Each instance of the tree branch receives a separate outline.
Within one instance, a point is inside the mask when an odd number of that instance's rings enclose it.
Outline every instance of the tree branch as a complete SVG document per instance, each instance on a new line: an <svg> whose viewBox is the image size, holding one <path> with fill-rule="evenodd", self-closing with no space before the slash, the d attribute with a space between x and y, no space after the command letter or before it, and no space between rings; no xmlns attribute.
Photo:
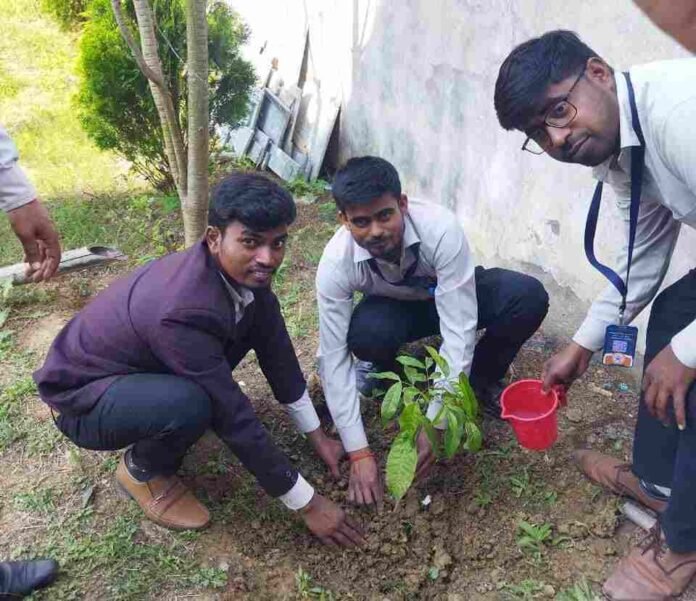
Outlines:
<svg viewBox="0 0 696 601"><path fill-rule="evenodd" d="M163 78L157 75L147 64L125 21L122 10L121 0L111 0L112 7L117 24L122 37L131 51L133 57L142 73L150 80L161 89L165 88Z"/></svg>

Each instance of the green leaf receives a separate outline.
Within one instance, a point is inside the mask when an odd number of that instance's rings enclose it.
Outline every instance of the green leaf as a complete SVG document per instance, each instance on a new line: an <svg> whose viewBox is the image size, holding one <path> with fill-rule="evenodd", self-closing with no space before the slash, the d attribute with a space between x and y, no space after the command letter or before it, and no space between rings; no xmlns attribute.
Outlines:
<svg viewBox="0 0 696 601"><path fill-rule="evenodd" d="M383 425L385 425L397 414L401 401L402 384L400 381L393 384L388 390L384 397L381 407L381 417Z"/></svg>
<svg viewBox="0 0 696 601"><path fill-rule="evenodd" d="M386 469L386 479L389 492L398 500L402 498L411 485L415 476L417 461L417 452L414 440L407 432L401 432L394 440L387 458Z"/></svg>
<svg viewBox="0 0 696 601"><path fill-rule="evenodd" d="M411 384L413 384L426 381L426 377L420 372L416 369L412 367L404 366L404 373Z"/></svg>
<svg viewBox="0 0 696 601"><path fill-rule="evenodd" d="M438 436L432 422L425 420L423 426L425 432L428 438L432 448L437 458L441 458L442 453Z"/></svg>
<svg viewBox="0 0 696 601"><path fill-rule="evenodd" d="M405 406L399 418L399 424L402 433L408 433L415 441L415 436L419 428L425 419L421 411L420 406L416 403L412 403Z"/></svg>
<svg viewBox="0 0 696 601"><path fill-rule="evenodd" d="M385 379L397 381L401 380L399 376L395 373L390 371L386 371L388 372L370 373L367 375L369 378L378 379Z"/></svg>
<svg viewBox="0 0 696 601"><path fill-rule="evenodd" d="M413 357L406 355L401 355L396 358L396 360L403 365L421 369L425 369L425 365L419 360Z"/></svg>
<svg viewBox="0 0 696 601"><path fill-rule="evenodd" d="M461 399L464 410L469 418L475 418L478 413L478 402L471 386L468 378L464 372L462 372L459 377L459 387L461 395Z"/></svg>
<svg viewBox="0 0 696 601"><path fill-rule="evenodd" d="M448 459L453 457L460 445L463 431L463 424L458 419L456 413L452 411L447 411L447 428L445 432L445 439L444 443L445 451L445 455Z"/></svg>
<svg viewBox="0 0 696 601"><path fill-rule="evenodd" d="M413 403L416 398L422 392L413 386L409 386L403 390L403 401L405 405L409 405L409 404Z"/></svg>
<svg viewBox="0 0 696 601"><path fill-rule="evenodd" d="M434 362L432 358L430 357L426 357L424 361L424 363L426 370L430 370L434 364Z"/></svg>
<svg viewBox="0 0 696 601"><path fill-rule="evenodd" d="M450 374L450 369L448 364L446 360L432 347L426 346L426 350L430 355L435 362L439 369L446 379Z"/></svg>
<svg viewBox="0 0 696 601"><path fill-rule="evenodd" d="M468 421L465 423L466 441L464 445L465 449L471 452L477 452L482 447L482 433L478 426L473 421Z"/></svg>

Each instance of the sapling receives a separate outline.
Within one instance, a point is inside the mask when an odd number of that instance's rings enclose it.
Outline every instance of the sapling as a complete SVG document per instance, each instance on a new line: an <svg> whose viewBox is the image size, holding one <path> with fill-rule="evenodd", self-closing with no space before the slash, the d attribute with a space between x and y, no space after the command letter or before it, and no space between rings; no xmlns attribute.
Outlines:
<svg viewBox="0 0 696 601"><path fill-rule="evenodd" d="M452 379L448 363L433 347L425 346L428 356L422 361L406 354L396 358L403 367L403 376L391 372L373 373L373 377L393 382L384 395L381 407L382 424L386 427L390 422L398 422L399 432L392 443L387 459L386 476L388 490L397 500L401 499L413 483L417 465L417 450L416 441L421 429L425 432L437 457L451 458L461 449L476 452L481 448L482 435L479 425L479 412L478 403L467 376L463 373ZM434 399L439 399L443 405L433 420L426 416L427 408ZM446 424L442 438L437 434L435 425L444 420Z"/></svg>

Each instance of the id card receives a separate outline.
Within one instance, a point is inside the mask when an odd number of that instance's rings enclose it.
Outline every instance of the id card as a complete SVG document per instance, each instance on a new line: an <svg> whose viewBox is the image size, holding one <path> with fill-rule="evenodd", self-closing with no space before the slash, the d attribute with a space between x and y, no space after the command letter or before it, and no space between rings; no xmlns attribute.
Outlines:
<svg viewBox="0 0 696 601"><path fill-rule="evenodd" d="M604 365L612 366L633 367L636 348L638 331L636 327L631 326L609 325L606 330L602 361Z"/></svg>

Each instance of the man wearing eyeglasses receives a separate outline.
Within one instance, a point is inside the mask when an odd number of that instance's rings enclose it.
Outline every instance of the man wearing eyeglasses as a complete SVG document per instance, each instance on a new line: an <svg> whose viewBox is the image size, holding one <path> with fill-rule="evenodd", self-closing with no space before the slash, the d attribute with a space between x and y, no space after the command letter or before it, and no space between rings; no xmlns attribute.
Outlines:
<svg viewBox="0 0 696 601"><path fill-rule="evenodd" d="M635 329L628 325L655 296L668 268L682 223L696 228L696 58L636 66L626 73L616 72L571 31L553 31L516 47L501 66L495 90L495 106L500 123L507 130L517 129L528 135L522 148L536 154L547 154L559 161L591 166L599 182L593 196L585 236L586 253L590 261L612 284L596 299L570 345L549 360L543 369L544 386L569 385L586 371L593 353L604 348L604 364L613 363L613 344L635 345ZM636 429L632 465L623 465L613 458L590 451L577 451L578 466L589 478L618 494L629 496L660 513L660 519L649 540L623 560L603 587L610 599L667 599L682 592L696 572L696 386L696 269L656 296L649 320L642 393ZM618 198L618 206L627 223L628 241L623 243L617 272L596 260L592 246L602 191L601 181L610 184Z"/></svg>
<svg viewBox="0 0 696 601"><path fill-rule="evenodd" d="M320 332L319 366L327 404L350 460L349 500L355 503L382 506L383 488L376 461L370 449L361 416L358 392L371 397L373 380L366 377L369 371L392 371L401 344L441 333L443 341L440 352L449 364L452 378L463 372L469 377L483 410L499 417L498 395L501 380L522 345L538 329L548 310L548 297L541 282L530 276L505 269L476 267L464 233L454 214L441 205L408 198L402 191L399 175L393 165L380 157L364 156L351 159L335 174L332 189L342 225L324 249L316 277ZM418 454L417 477L424 477L435 460L427 435L422 430L417 439ZM428 410L428 417L435 419L442 405L434 400ZM354 296L359 291L365 296L354 308ZM476 345L476 330L485 328L485 333ZM440 377L438 384L447 385Z"/></svg>

